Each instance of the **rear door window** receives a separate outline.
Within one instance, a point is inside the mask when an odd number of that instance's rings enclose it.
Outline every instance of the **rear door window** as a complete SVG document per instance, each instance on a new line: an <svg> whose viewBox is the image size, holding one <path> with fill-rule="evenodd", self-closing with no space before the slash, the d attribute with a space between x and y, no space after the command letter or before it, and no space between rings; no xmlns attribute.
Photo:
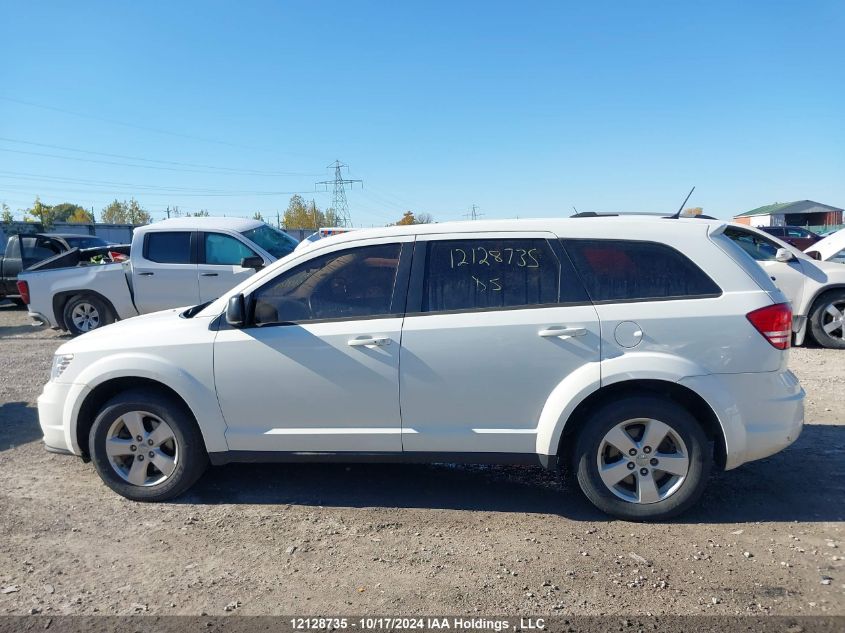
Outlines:
<svg viewBox="0 0 845 633"><path fill-rule="evenodd" d="M563 244L593 301L602 302L678 299L719 296L721 290L712 279L687 257L673 248L656 242L617 240L563 239Z"/></svg>
<svg viewBox="0 0 845 633"><path fill-rule="evenodd" d="M191 264L191 231L174 231L170 232L156 231L147 234L145 238L144 255L146 259L158 263Z"/></svg>
<svg viewBox="0 0 845 633"><path fill-rule="evenodd" d="M465 311L555 305L562 301L569 302L587 301L587 297L571 270L567 270L563 282L561 276L561 263L546 239L506 239L477 239L430 241L426 245L426 265L422 291L421 312Z"/></svg>

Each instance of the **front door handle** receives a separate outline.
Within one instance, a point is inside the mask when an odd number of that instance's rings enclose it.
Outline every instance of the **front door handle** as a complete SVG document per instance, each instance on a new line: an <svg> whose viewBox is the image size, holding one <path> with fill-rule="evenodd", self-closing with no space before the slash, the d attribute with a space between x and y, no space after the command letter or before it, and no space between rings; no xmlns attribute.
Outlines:
<svg viewBox="0 0 845 633"><path fill-rule="evenodd" d="M581 336L585 336L587 332L586 328L580 327L551 326L538 332L538 336L549 338L568 338Z"/></svg>
<svg viewBox="0 0 845 633"><path fill-rule="evenodd" d="M139 276L152 276L155 274L152 272L138 272Z"/></svg>
<svg viewBox="0 0 845 633"><path fill-rule="evenodd" d="M364 336L362 337L355 338L348 340L348 345L352 347L358 347L381 346L389 345L391 342L391 338L380 336Z"/></svg>
<svg viewBox="0 0 845 633"><path fill-rule="evenodd" d="M207 277L214 277L218 276L218 273L214 272L205 272L200 274L202 275L200 276Z"/></svg>

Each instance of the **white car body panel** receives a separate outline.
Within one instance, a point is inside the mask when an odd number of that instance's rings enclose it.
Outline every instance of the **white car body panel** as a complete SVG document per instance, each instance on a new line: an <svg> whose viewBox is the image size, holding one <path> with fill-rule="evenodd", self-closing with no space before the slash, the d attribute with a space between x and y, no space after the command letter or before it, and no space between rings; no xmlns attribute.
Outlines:
<svg viewBox="0 0 845 633"><path fill-rule="evenodd" d="M602 388L634 380L656 380L686 386L710 405L724 433L729 468L778 450L796 438L803 419L803 390L786 368L787 353L771 346L744 317L747 312L787 300L767 277L744 270L716 247L723 223L696 219L588 218L459 223L364 230L324 239L273 264L249 278L189 319L171 310L108 326L64 344L57 353L75 356L63 375L47 385L39 401L39 413L48 446L81 454L75 438L84 396L112 378L133 376L161 382L180 394L194 414L209 451L287 452L438 453L451 452L533 454L541 458L556 456L566 425L579 404ZM504 235L610 239L642 239L674 246L705 271L723 291L719 296L682 300L652 300L449 313L238 329L227 326L221 317L230 296L248 294L281 273L322 254L358 245ZM552 339L538 336L540 329L558 325L585 329L584 335ZM376 348L349 347L348 340L365 335L383 335L391 344ZM626 337L639 331L639 341L632 344Z"/></svg>
<svg viewBox="0 0 845 633"><path fill-rule="evenodd" d="M31 301L29 305L30 315L42 317L52 327L60 327L54 310L53 299L57 294L91 292L100 295L114 308L117 317L121 319L175 307L193 305L216 298L255 273L254 269L233 265L160 263L147 259L144 250L145 236L155 232L198 231L224 234L236 239L263 259L265 266L277 261L272 255L240 233L264 225L260 221L235 218L175 218L136 228L133 237L130 261L119 264L97 265L24 272L18 277L29 284Z"/></svg>

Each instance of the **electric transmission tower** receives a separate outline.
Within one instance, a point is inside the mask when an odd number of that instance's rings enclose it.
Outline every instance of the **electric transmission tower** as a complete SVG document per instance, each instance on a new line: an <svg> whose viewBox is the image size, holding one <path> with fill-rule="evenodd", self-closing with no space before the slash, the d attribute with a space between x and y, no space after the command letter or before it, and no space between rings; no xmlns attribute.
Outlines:
<svg viewBox="0 0 845 633"><path fill-rule="evenodd" d="M473 204L470 211L463 216L473 221L484 215L483 213L479 213L477 204Z"/></svg>
<svg viewBox="0 0 845 633"><path fill-rule="evenodd" d="M352 227L345 190L346 185L354 186L354 184L359 183L363 186L363 181L359 179L344 179L342 173L343 168L349 167L337 160L327 168L334 168L335 172L334 180L321 181L316 183L316 185L333 186L333 197L332 208L334 212L338 226L345 227Z"/></svg>

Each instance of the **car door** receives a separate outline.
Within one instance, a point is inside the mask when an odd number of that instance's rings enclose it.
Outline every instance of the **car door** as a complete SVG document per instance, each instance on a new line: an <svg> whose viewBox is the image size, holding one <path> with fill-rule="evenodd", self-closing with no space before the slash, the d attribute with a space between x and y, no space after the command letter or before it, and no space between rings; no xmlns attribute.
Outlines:
<svg viewBox="0 0 845 633"><path fill-rule="evenodd" d="M142 253L136 254L133 249L131 258L132 266L132 278L135 304L141 314L170 308L194 305L199 303L199 290L197 274L196 243L196 233L188 230L158 231L147 231L143 238Z"/></svg>
<svg viewBox="0 0 845 633"><path fill-rule="evenodd" d="M243 241L234 236L220 232L200 232L199 238L198 276L199 288L199 302L210 301L222 295L255 273L255 269L242 267L241 262L244 258L260 256L256 251L251 248Z"/></svg>
<svg viewBox="0 0 845 633"><path fill-rule="evenodd" d="M806 280L801 261L796 258L788 262L780 262L776 260L776 254L779 248L784 248L781 244L758 233L734 226L730 226L725 231L725 235L734 241L753 258L754 258L786 296L794 307L800 306Z"/></svg>
<svg viewBox="0 0 845 633"><path fill-rule="evenodd" d="M448 237L433 235L417 236L407 312L403 328L400 373L403 449L407 451L535 453L538 422L543 408L552 391L572 372L586 371L599 381L600 332L597 314L553 234L541 233L490 233Z"/></svg>
<svg viewBox="0 0 845 633"><path fill-rule="evenodd" d="M214 367L217 395L227 426L226 437L230 450L300 452L401 452L401 427L399 403L399 370L400 338L413 238L405 237L342 244L318 250L245 294L250 316L244 328L221 327L215 340Z"/></svg>

